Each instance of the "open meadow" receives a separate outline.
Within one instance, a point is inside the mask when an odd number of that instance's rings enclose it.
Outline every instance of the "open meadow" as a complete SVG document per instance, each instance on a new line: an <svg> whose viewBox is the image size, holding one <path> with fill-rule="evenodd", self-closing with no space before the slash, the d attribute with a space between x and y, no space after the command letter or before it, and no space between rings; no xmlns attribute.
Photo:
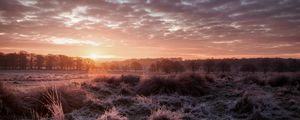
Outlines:
<svg viewBox="0 0 300 120"><path fill-rule="evenodd" d="M245 74L241 73L212 73L208 74L202 73L189 73L154 75L129 75L91 74L84 72L48 72L43 72L33 71L27 72L21 71L5 72L1 71L0 101L1 119L5 120L18 119L51 119L60 120L64 119L69 120L151 120L192 120L207 119L238 120L242 119L257 120L296 120L300 118L299 114L300 110L300 73L249 73Z"/></svg>

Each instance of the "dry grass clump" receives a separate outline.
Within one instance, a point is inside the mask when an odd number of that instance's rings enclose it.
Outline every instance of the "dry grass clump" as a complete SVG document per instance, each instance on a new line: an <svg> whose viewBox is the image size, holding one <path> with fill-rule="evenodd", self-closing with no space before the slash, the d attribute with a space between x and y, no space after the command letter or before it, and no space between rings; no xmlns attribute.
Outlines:
<svg viewBox="0 0 300 120"><path fill-rule="evenodd" d="M265 86L266 85L265 81L261 79L257 76L251 75L253 76L248 76L243 78L242 81L243 83L248 84L256 84L261 86Z"/></svg>
<svg viewBox="0 0 300 120"><path fill-rule="evenodd" d="M290 84L290 77L289 77L285 75L277 75L279 76L275 76L271 78L268 80L268 84L273 87L280 87Z"/></svg>
<svg viewBox="0 0 300 120"><path fill-rule="evenodd" d="M140 81L140 76L132 75L120 75L122 76L115 78L117 77L107 77L105 76L99 77L95 79L94 78L94 82L104 82L110 85L114 86L118 86L122 83L125 83L133 86L138 84Z"/></svg>
<svg viewBox="0 0 300 120"><path fill-rule="evenodd" d="M177 112L173 112L169 110L165 109L167 108L162 107L162 108L155 110L157 111L152 112L150 116L149 115L149 120L182 120L183 115L181 113Z"/></svg>
<svg viewBox="0 0 300 120"><path fill-rule="evenodd" d="M64 113L67 113L80 108L85 105L86 105L86 95L84 91L76 88L63 87L57 88L48 88L40 90L40 89L36 90L32 90L32 92L21 94L14 94L6 91L10 88L8 88L0 87L1 95L1 104L3 104L3 110L1 107L1 115L3 114L6 116L16 116L26 118L49 117L53 116L52 117L59 120L63 119Z"/></svg>
<svg viewBox="0 0 300 120"><path fill-rule="evenodd" d="M206 84L206 80L200 76L195 74L183 74L185 75L171 76L164 77L162 76L154 76L140 83L137 88L137 92L138 94L147 96L152 95L163 94L167 94L167 95L176 93L180 95L200 96L204 95L208 93L209 89L208 85Z"/></svg>
<svg viewBox="0 0 300 120"><path fill-rule="evenodd" d="M96 119L99 120L127 120L129 119L125 116L121 115L119 111L114 107L108 111L105 111L105 113Z"/></svg>
<svg viewBox="0 0 300 120"><path fill-rule="evenodd" d="M4 86L2 82L0 82L0 117L1 115L3 119L12 119L16 117L16 116L20 116L26 113L22 112L24 111L24 108L21 106L19 106L20 102L17 98L15 94L16 93L13 93L11 89Z"/></svg>
<svg viewBox="0 0 300 120"><path fill-rule="evenodd" d="M140 76L132 75L122 75L120 78L122 82L123 82L127 84L133 85L133 86L137 85L140 81Z"/></svg>
<svg viewBox="0 0 300 120"><path fill-rule="evenodd" d="M253 100L254 99L251 99L250 95L246 93L247 94L245 94L240 98L236 101L236 103L232 109L235 113L242 114L248 114L253 113L253 112L256 108L257 107L258 107Z"/></svg>

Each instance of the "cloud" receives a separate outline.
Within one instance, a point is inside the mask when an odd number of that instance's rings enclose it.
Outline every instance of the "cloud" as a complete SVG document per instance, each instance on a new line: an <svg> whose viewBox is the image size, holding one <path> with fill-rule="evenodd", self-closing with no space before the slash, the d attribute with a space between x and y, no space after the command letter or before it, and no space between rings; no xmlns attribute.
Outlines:
<svg viewBox="0 0 300 120"><path fill-rule="evenodd" d="M214 41L211 43L218 44L227 44L240 43L242 41L240 40L233 40L229 41Z"/></svg>
<svg viewBox="0 0 300 120"><path fill-rule="evenodd" d="M251 52L252 47L258 44L269 45L270 43L287 45L299 42L300 36L300 15L300 0L223 0L50 0L0 0L0 33L5 33L0 35L0 42L2 43L6 40L13 41L18 38L38 43L47 40L52 36L60 36L54 40L50 39L50 43L89 46L95 46L100 43L103 43L101 37L109 38L114 46L122 46L125 44L117 42L123 40L130 42L126 47L145 46L149 44L160 44L167 46L174 44L173 48L187 47L198 48L200 52L205 47L207 54L214 53L209 51L215 51L221 54L224 50L225 45L218 49L223 44L234 44L239 43L243 48L238 46L231 48L234 52L243 49L245 54ZM272 49L279 53L283 53L299 51L291 46L275 47ZM264 53L266 49L262 48L256 48L255 54ZM26 38L18 35L29 35ZM206 48L208 45L213 47ZM19 33L14 36L13 33ZM190 55L195 53L186 53Z"/></svg>
<svg viewBox="0 0 300 120"><path fill-rule="evenodd" d="M63 45L85 45L98 46L101 44L90 40L81 40L69 38L61 38L53 37L48 40L48 41L54 44Z"/></svg>

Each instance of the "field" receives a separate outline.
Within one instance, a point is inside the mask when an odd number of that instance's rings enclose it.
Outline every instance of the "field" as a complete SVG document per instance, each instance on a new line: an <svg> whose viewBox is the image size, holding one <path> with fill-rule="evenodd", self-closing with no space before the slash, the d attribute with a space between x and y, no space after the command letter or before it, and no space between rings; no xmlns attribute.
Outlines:
<svg viewBox="0 0 300 120"><path fill-rule="evenodd" d="M295 120L300 119L300 77L298 73L270 73L266 74L260 73L213 73L209 74L199 73L186 73L154 76L152 75L129 75L93 74L85 72L39 71L1 71L0 75L2 84L0 94L1 119L56 119L79 120L141 120L145 119L156 120L193 120L206 119L227 120L232 119L267 120L271 119L280 120L285 119Z"/></svg>

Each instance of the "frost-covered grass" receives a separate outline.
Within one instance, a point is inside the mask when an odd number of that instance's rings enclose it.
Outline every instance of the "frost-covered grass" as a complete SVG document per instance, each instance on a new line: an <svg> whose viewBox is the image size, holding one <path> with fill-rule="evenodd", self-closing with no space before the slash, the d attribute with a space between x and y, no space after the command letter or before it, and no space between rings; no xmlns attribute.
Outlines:
<svg viewBox="0 0 300 120"><path fill-rule="evenodd" d="M276 75L268 75L264 76L257 74L250 75L232 74L212 74L208 75L188 74L180 75L167 75L143 77L131 75L109 76L99 78L81 83L64 85L55 88L33 89L28 92L21 91L10 86L0 85L0 114L3 119L31 119L35 118L40 119L55 119L78 120L174 120L188 120L211 119L215 120L224 119L243 119L262 120L273 119L277 120L286 119L299 119L300 104L299 75L295 75L283 74L288 78L287 83L278 82L279 86L270 85L270 80L275 80L277 85Z"/></svg>

